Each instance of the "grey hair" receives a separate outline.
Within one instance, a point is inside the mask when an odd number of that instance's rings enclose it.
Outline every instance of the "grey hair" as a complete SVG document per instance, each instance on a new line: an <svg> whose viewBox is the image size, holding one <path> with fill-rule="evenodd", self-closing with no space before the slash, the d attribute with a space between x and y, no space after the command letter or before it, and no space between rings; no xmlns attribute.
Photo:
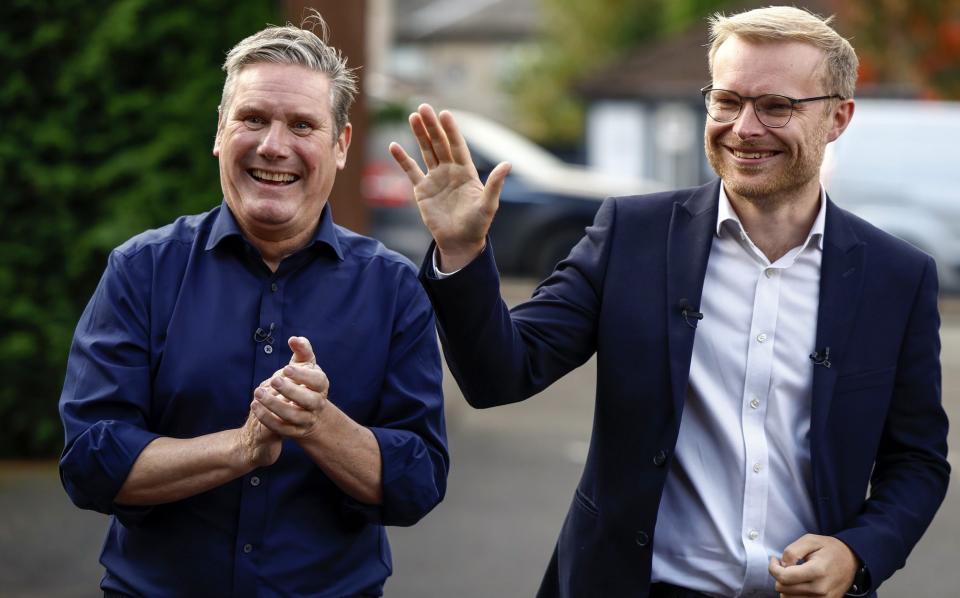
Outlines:
<svg viewBox="0 0 960 598"><path fill-rule="evenodd" d="M242 40L229 51L222 67L226 74L220 106L221 115L225 113L232 100L236 78L245 66L258 63L269 63L298 65L327 75L330 83L330 103L335 126L334 140L341 134L349 119L349 110L357 94L357 77L354 69L348 68L346 59L339 50L328 44L329 30L327 23L315 9L308 9L308 13L299 27L289 23L284 26L270 26ZM314 32L315 28L320 30L319 36Z"/></svg>
<svg viewBox="0 0 960 598"><path fill-rule="evenodd" d="M718 12L708 19L711 44L707 55L711 78L713 73L715 55L720 45L733 35L749 41L797 41L807 43L822 50L825 54L824 84L827 88L825 93L835 93L847 98L852 98L855 90L859 61L851 44L830 26L833 20L832 16L825 19L807 10L784 6L773 6L742 12L728 17Z"/></svg>

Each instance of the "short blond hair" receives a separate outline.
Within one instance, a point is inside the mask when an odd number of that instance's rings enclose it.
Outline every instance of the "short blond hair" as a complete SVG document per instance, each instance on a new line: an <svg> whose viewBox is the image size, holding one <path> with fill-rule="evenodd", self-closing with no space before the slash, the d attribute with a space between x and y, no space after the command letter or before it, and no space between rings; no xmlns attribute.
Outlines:
<svg viewBox="0 0 960 598"><path fill-rule="evenodd" d="M723 42L734 36L750 41L768 42L795 41L811 44L825 53L825 66L823 80L826 87L825 93L833 93L852 99L855 90L859 61L851 44L830 26L833 20L832 16L825 19L807 10L784 6L771 6L747 11L729 16L718 12L708 19L711 45L708 54L708 65L712 77L716 52Z"/></svg>

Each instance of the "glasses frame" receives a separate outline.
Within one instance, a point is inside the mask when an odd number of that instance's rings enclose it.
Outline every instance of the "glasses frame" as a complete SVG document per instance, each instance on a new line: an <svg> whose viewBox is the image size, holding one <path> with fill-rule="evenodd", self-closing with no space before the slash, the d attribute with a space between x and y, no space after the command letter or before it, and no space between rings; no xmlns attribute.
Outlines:
<svg viewBox="0 0 960 598"><path fill-rule="evenodd" d="M740 108L734 117L728 120L719 120L712 115L709 110L706 110L708 116L713 120L722 124L727 124L736 121L742 112L746 100L751 100L755 115L760 123L767 128L782 128L789 124L795 109L796 105L811 102L832 99L839 99L842 101L847 98L839 94L835 94L804 98L793 98L779 94L762 94L758 96L744 96L734 91L723 89L718 89L709 84L700 89L704 102L705 109L707 94L713 91L721 91L734 95L740 99ZM791 105L791 111L786 121L780 125L770 125L765 122L757 110L757 100L770 96L781 98L788 101Z"/></svg>

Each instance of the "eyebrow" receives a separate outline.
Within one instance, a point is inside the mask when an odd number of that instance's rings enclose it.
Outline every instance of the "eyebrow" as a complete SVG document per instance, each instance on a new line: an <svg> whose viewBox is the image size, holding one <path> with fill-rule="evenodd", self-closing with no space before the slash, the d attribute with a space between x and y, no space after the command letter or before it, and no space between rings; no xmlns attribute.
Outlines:
<svg viewBox="0 0 960 598"><path fill-rule="evenodd" d="M307 121L316 124L318 129L326 126L331 119L325 118L318 113L314 114L299 112L294 112L290 115L290 119L298 121ZM233 109L234 115L249 113L253 113L269 111L270 109L261 105L246 103L239 103Z"/></svg>

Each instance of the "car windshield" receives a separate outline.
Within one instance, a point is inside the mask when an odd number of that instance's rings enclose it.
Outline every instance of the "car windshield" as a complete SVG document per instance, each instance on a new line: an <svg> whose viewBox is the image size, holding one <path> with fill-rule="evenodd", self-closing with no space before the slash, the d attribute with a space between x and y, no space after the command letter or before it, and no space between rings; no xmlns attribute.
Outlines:
<svg viewBox="0 0 960 598"><path fill-rule="evenodd" d="M518 174L535 174L564 168L564 164L559 158L517 133L493 121L479 118L467 112L454 111L454 115L463 135L467 138L479 170L484 170L484 166L491 168L501 161L508 161L512 163L514 172Z"/></svg>

